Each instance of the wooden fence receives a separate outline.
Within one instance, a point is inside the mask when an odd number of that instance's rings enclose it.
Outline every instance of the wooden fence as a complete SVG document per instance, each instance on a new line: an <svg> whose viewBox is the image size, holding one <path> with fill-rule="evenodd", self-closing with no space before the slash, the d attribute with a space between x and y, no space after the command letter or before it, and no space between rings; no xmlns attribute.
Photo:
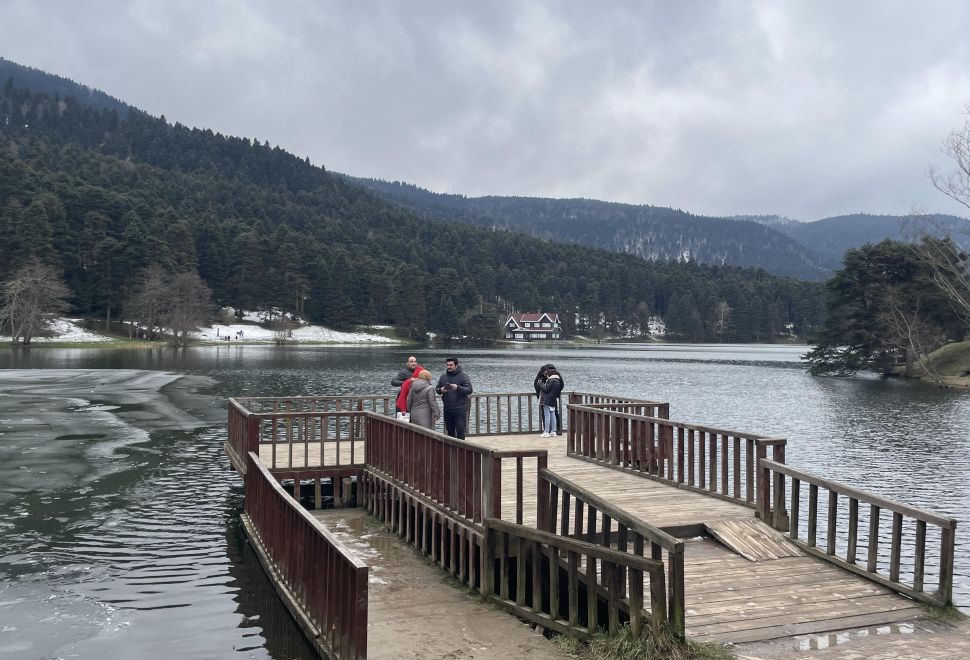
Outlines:
<svg viewBox="0 0 970 660"><path fill-rule="evenodd" d="M774 461L763 459L759 461L762 483L766 484L759 499L759 510L763 518L772 522L775 528L785 532L804 551L918 600L942 606L952 605L953 569L957 520L897 502L835 481L821 478ZM823 518L824 529L819 529L819 489L826 509ZM882 519L892 525L888 535ZM790 490L786 491L785 477L790 480ZM904 549L908 557L907 565L903 563ZM808 484L808 493L804 492L801 484ZM864 558L859 556L860 545L864 550ZM925 589L931 582L936 588ZM786 516L786 503L791 512Z"/></svg>
<svg viewBox="0 0 970 660"><path fill-rule="evenodd" d="M548 495L548 503L545 507L546 517L540 520L540 529L564 537L568 536L641 557L647 556L667 567L666 594L662 587L663 582L651 582L651 620L656 624L667 621L672 631L683 638L685 633L684 542L677 538L630 515L596 495L549 470L542 470L539 475L542 488ZM626 587L622 582L621 597Z"/></svg>
<svg viewBox="0 0 970 660"><path fill-rule="evenodd" d="M337 539L296 501L288 496L254 451L247 454L247 469L245 475L245 523L250 526L256 547L267 570L273 574L284 601L294 612L297 622L310 628L305 633L330 656L340 658L367 658L368 567Z"/></svg>
<svg viewBox="0 0 970 660"><path fill-rule="evenodd" d="M241 473L245 472L245 455L251 451L259 452L265 463L274 471L307 468L340 468L361 467L365 463L363 421L367 413L390 417L394 412L394 396L338 396L330 397L309 396L283 398L263 397L229 398L229 411L227 452L235 468ZM539 432L540 417L534 393L488 393L471 395L466 435L496 435Z"/></svg>
<svg viewBox="0 0 970 660"><path fill-rule="evenodd" d="M625 613L635 634L639 634L642 624L644 574L649 575L652 607L656 611L658 601L664 598L664 570L661 562L607 548L599 545L490 518L485 521L486 530L483 591L488 599L523 618L560 632L586 639L598 629L601 600L605 600L606 626L611 633L616 632ZM651 616L652 631L659 635L662 620ZM565 573L565 594L560 594L561 575Z"/></svg>
<svg viewBox="0 0 970 660"><path fill-rule="evenodd" d="M755 508L759 486L755 463L771 449L771 458L780 463L784 463L786 440L753 434L674 421L665 418L635 414L622 409L629 404L621 402L608 406L569 405L570 422L567 443L567 455L656 479L666 483Z"/></svg>
<svg viewBox="0 0 970 660"><path fill-rule="evenodd" d="M484 520L489 517L502 518L502 464L514 461L516 521L521 523L526 493L524 487L525 460L533 459L537 472L547 466L546 450L507 452L486 449L433 431L391 418L368 415L365 424L365 452L368 457L364 480L363 503L371 513L470 587L481 588L482 544L484 540Z"/></svg>

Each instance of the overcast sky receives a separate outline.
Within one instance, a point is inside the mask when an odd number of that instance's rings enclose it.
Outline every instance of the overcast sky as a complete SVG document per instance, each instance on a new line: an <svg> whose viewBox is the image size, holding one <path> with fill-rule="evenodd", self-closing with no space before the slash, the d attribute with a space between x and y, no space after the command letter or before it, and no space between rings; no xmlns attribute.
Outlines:
<svg viewBox="0 0 970 660"><path fill-rule="evenodd" d="M970 2L589 2L527 1L489 2L153 1L131 2L0 0L0 56L82 82L167 120L266 141L332 169L360 176L407 181L439 192L589 198L673 207L708 215L766 213L806 220L854 212L905 214L915 209L970 215L931 187L925 174L930 164L952 169L940 148L943 137L962 125L970 91Z"/></svg>

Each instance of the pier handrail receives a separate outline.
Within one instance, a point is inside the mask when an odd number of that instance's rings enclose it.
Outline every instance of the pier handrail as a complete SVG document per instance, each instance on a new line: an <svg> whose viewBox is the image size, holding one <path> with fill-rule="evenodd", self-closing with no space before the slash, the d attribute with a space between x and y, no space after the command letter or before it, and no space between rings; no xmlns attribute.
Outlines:
<svg viewBox="0 0 970 660"><path fill-rule="evenodd" d="M762 517L771 522L775 528L786 533L802 550L920 601L946 607L952 605L953 571L955 548L956 519L906 504L769 460L761 459L759 464L762 480L771 486L760 494L759 507ZM937 571L937 590L929 592L924 589L927 564L927 526L939 530L939 553L930 555ZM818 548L818 492L820 488L828 491L825 527L825 549ZM860 519L868 524L865 564L861 566L857 561ZM892 525L887 558L885 536L880 536L880 513L884 510L892 513ZM809 484L805 539L801 535L801 483ZM913 556L912 568L903 570L901 556L905 538L912 538ZM904 518L912 519L915 528L911 535L904 532ZM848 500L848 512L840 512L839 500ZM790 493L790 514L786 514L786 497ZM868 515L859 506L860 502L869 505ZM791 481L790 491L786 492L785 477Z"/></svg>
<svg viewBox="0 0 970 660"><path fill-rule="evenodd" d="M570 421L567 440L567 455L636 474L753 508L757 506L757 494L764 486L759 482L756 465L759 458L766 458L770 446L772 459L784 464L786 439L762 435L584 405L570 404L568 414Z"/></svg>
<svg viewBox="0 0 970 660"><path fill-rule="evenodd" d="M599 628L598 614L600 597L605 595L608 630L613 634L619 629L622 604L626 605L633 634L639 635L642 624L644 573L650 575L650 623L655 637L659 637L664 624L664 570L661 562L604 547L600 545L529 528L488 517L485 522L483 593L489 600L521 617L557 631L587 638ZM586 607L580 608L581 572L586 586ZM566 594L560 595L560 576L565 569ZM514 573L510 570L513 556L517 565ZM548 579L542 580L541 572L546 572ZM497 574L492 565L498 560ZM525 569L531 563L532 571Z"/></svg>
<svg viewBox="0 0 970 660"><path fill-rule="evenodd" d="M502 459L516 459L516 522L521 524L524 498L524 458L536 458L536 471L548 466L547 450L501 451L489 449L396 419L367 414L365 422L365 450L367 466L384 474L426 496L447 510L462 517L482 532L481 522L487 517L502 518Z"/></svg>
<svg viewBox="0 0 970 660"><path fill-rule="evenodd" d="M685 594L684 541L629 514L608 501L548 469L543 469L539 475L549 499L546 508L546 519L540 521L540 529L551 533L578 538L607 547L615 547L621 552L630 552L642 558L648 552L652 560L663 561L663 551L667 553L666 562L669 571L667 579L667 593L662 603L669 609L660 615L670 622L672 630L683 639L685 632ZM612 527L613 520L618 525L614 535ZM575 500L575 506L570 504L570 496ZM583 506L587 509L584 523Z"/></svg>
<svg viewBox="0 0 970 660"><path fill-rule="evenodd" d="M316 639L331 656L341 658L367 658L368 567L321 523L286 493L255 452L248 452L245 479L245 514L258 541L257 551L265 554L265 565L277 575L277 582L285 587L284 600L291 599L306 616L306 620L297 617L298 623L312 627L307 632L310 639Z"/></svg>

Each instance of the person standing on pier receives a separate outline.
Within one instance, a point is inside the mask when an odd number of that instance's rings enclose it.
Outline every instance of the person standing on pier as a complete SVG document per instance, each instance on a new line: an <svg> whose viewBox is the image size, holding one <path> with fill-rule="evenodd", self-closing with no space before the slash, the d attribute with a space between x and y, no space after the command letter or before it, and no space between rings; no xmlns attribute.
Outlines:
<svg viewBox="0 0 970 660"><path fill-rule="evenodd" d="M558 423L558 410L559 396L563 388L563 382L557 370L549 364L545 371L545 380L541 388L540 401L543 411L543 432L540 437L547 438L557 435Z"/></svg>
<svg viewBox="0 0 970 660"><path fill-rule="evenodd" d="M456 358L450 356L446 361L446 372L440 377L435 391L442 396L444 421L447 435L464 440L466 422L468 414L469 398L473 391L472 384L468 375L464 373Z"/></svg>
<svg viewBox="0 0 970 660"><path fill-rule="evenodd" d="M553 364L549 363L542 366L539 371L534 381L534 387L539 404L539 419L542 432L547 432L547 427L544 420L544 408L541 400L543 388L546 383L549 370L554 370L559 377L559 393L556 394L555 403L555 419L556 421L555 430L550 434L561 435L562 431L561 410L559 394L564 389L564 381L561 374L557 371Z"/></svg>
<svg viewBox="0 0 970 660"><path fill-rule="evenodd" d="M407 397L407 410L410 415L410 422L430 429L434 429L435 423L442 416L431 381L431 374L425 369L416 370L416 375L409 390Z"/></svg>
<svg viewBox="0 0 970 660"><path fill-rule="evenodd" d="M417 361L415 356L408 356L405 369L401 370L391 382L392 387L401 388L414 374L415 369L417 366ZM396 412L400 413L405 412L405 409L396 403ZM400 392L397 398L400 401Z"/></svg>

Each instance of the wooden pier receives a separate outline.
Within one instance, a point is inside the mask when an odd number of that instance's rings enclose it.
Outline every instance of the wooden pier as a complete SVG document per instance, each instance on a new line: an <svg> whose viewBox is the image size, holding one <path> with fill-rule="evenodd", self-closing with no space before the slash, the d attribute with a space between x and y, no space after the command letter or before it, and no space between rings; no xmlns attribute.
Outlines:
<svg viewBox="0 0 970 660"><path fill-rule="evenodd" d="M382 650L369 645L368 606L370 599L366 565L298 502L320 510L329 491L337 505L362 507L397 536L486 600L544 629L585 639L598 629L668 629L693 640L739 643L897 622L921 616L923 603L951 605L955 521L810 474L785 463L786 440L670 420L669 404L580 393L568 394L566 436L540 439L533 394L482 394L473 398L468 427L473 433L464 442L390 418L391 397L346 397L230 400L228 456L246 480L245 527L287 605L321 653L341 657L382 657Z"/></svg>

